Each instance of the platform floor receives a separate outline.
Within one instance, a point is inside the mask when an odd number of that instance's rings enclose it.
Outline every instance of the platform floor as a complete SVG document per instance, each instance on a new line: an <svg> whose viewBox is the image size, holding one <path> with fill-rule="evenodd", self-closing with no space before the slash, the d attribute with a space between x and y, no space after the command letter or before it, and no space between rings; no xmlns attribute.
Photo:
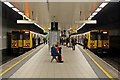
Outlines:
<svg viewBox="0 0 120 80"><path fill-rule="evenodd" d="M13 78L98 78L98 77L85 58L79 49L76 46L76 50L74 51L70 48L68 48L64 46L62 46L62 50L63 54L62 55L64 62L65 63L58 63L55 61L54 60L51 64L50 59L51 59L50 52L48 50L48 45L47 45L39 51L30 59L20 68L10 77Z"/></svg>

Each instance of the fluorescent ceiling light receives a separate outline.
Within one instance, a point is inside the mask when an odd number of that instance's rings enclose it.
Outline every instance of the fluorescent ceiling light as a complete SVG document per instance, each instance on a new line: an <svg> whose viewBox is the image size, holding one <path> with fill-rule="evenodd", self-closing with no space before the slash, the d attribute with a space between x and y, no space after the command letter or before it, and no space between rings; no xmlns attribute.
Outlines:
<svg viewBox="0 0 120 80"><path fill-rule="evenodd" d="M15 11L18 12L20 11L16 8L11 8Z"/></svg>
<svg viewBox="0 0 120 80"><path fill-rule="evenodd" d="M17 20L17 24L34 24L34 21L22 20Z"/></svg>
<svg viewBox="0 0 120 80"><path fill-rule="evenodd" d="M45 30L43 28L36 23L34 23L34 24L43 30Z"/></svg>
<svg viewBox="0 0 120 80"><path fill-rule="evenodd" d="M23 15L23 13L21 12L17 12L21 15Z"/></svg>
<svg viewBox="0 0 120 80"><path fill-rule="evenodd" d="M85 23L81 25L77 30L81 29L85 24Z"/></svg>
<svg viewBox="0 0 120 80"><path fill-rule="evenodd" d="M87 24L97 24L97 20L88 20L84 23Z"/></svg>
<svg viewBox="0 0 120 80"><path fill-rule="evenodd" d="M92 18L91 15L88 19L89 20L93 19Z"/></svg>
<svg viewBox="0 0 120 80"><path fill-rule="evenodd" d="M98 13L96 12L95 12L91 15L94 16Z"/></svg>
<svg viewBox="0 0 120 80"><path fill-rule="evenodd" d="M102 8L97 8L96 11L97 12L101 11Z"/></svg>
<svg viewBox="0 0 120 80"><path fill-rule="evenodd" d="M3 3L10 7L14 7L11 3L7 2L5 2Z"/></svg>
<svg viewBox="0 0 120 80"><path fill-rule="evenodd" d="M112 0L106 0L104 1L108 1L108 2Z"/></svg>
<svg viewBox="0 0 120 80"><path fill-rule="evenodd" d="M29 18L27 17L25 18L29 20Z"/></svg>
<svg viewBox="0 0 120 80"><path fill-rule="evenodd" d="M108 3L103 3L98 7L102 7L102 8L106 6Z"/></svg>

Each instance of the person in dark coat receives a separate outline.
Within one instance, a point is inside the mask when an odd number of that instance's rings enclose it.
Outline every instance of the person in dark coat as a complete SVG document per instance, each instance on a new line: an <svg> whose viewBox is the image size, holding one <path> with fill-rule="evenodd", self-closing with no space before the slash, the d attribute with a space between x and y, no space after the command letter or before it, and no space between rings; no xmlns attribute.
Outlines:
<svg viewBox="0 0 120 80"><path fill-rule="evenodd" d="M40 36L38 39L38 45L40 45Z"/></svg>
<svg viewBox="0 0 120 80"><path fill-rule="evenodd" d="M72 49L75 50L75 46L76 42L74 38L72 38L71 41L72 45Z"/></svg>
<svg viewBox="0 0 120 80"><path fill-rule="evenodd" d="M88 39L87 40L86 35L84 39L83 40L83 45L84 43L83 48L83 49L87 49Z"/></svg>

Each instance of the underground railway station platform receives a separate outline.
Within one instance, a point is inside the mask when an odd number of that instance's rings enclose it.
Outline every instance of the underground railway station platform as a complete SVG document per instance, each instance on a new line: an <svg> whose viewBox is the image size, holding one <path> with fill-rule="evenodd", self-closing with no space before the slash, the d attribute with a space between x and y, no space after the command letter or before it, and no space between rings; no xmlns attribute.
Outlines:
<svg viewBox="0 0 120 80"><path fill-rule="evenodd" d="M114 68L104 61L98 57L90 51L87 49L83 49L83 47L79 45L76 45L75 50L72 50L72 48L64 46L60 46L62 47L62 60L64 61L63 63L59 63L54 60L51 63L51 54L49 50L49 48L47 44L42 44L36 48L31 50L20 56L2 65L1 66L2 70L0 74L0 75L3 79L10 78L7 80L16 80L23 79L28 80L32 79L41 80L48 79L58 80L56 79L64 80L68 79L69 80L82 80L86 79L91 80L103 80L101 79L110 80L117 80L119 76L119 72Z"/></svg>
<svg viewBox="0 0 120 80"><path fill-rule="evenodd" d="M0 3L0 79L5 80L120 80L120 0L1 0Z"/></svg>

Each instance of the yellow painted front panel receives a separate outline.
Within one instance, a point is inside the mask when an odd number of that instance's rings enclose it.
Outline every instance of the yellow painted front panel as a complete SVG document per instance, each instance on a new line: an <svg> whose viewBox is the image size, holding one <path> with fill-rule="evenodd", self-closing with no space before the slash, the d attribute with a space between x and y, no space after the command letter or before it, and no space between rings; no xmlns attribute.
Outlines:
<svg viewBox="0 0 120 80"><path fill-rule="evenodd" d="M33 37L31 31L30 33L30 47L31 49L33 44L32 41L33 43L32 38Z"/></svg>
<svg viewBox="0 0 120 80"><path fill-rule="evenodd" d="M102 48L102 40L98 40L98 47L101 48Z"/></svg>
<svg viewBox="0 0 120 80"><path fill-rule="evenodd" d="M18 43L19 47L23 47L23 44L22 40L19 40Z"/></svg>
<svg viewBox="0 0 120 80"><path fill-rule="evenodd" d="M18 47L18 45L16 46L17 47L13 46L15 42L16 41L17 43L18 44L18 40L13 40L11 40L11 48L19 48Z"/></svg>
<svg viewBox="0 0 120 80"><path fill-rule="evenodd" d="M103 40L103 46L106 44L108 44L108 45L103 48L109 48L109 44L109 40Z"/></svg>
<svg viewBox="0 0 120 80"><path fill-rule="evenodd" d="M31 42L29 41L31 40L23 40L24 46L23 44L23 48L29 48L31 47L26 47L26 44Z"/></svg>

